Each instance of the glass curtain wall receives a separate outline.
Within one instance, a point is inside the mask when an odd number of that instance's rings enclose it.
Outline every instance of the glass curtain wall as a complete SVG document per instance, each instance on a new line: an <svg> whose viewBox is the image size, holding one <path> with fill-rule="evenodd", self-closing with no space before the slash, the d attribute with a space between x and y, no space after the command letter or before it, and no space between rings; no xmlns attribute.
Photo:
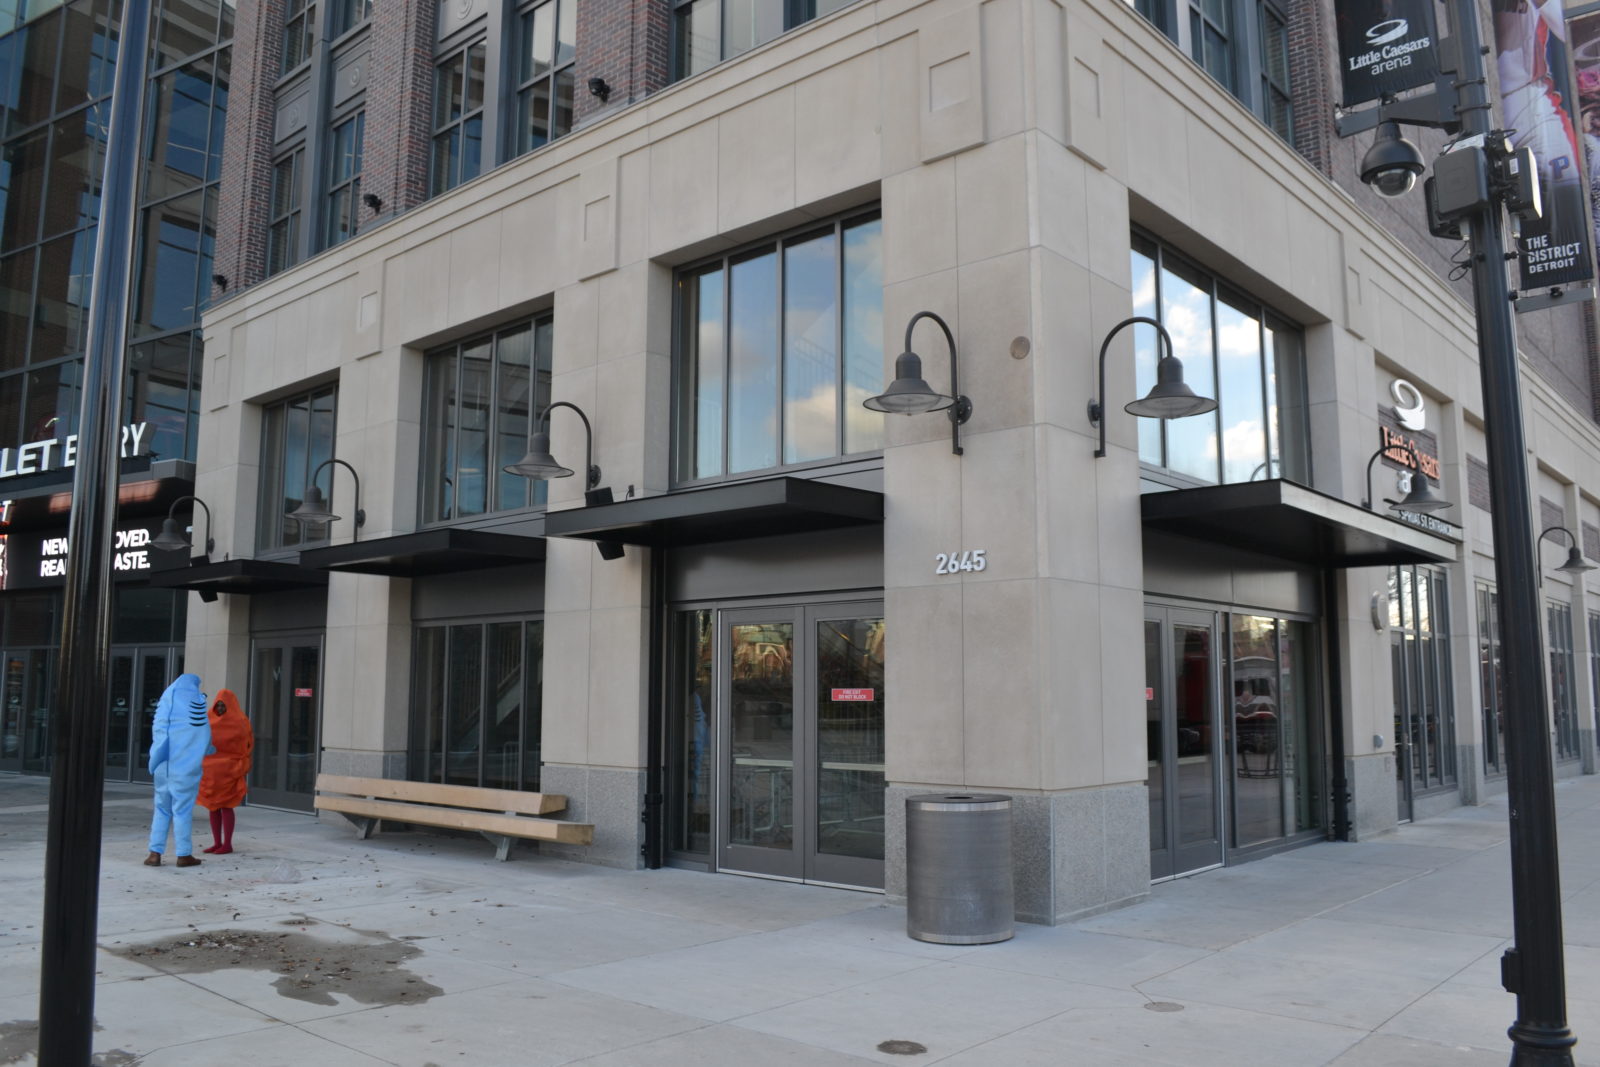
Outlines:
<svg viewBox="0 0 1600 1067"><path fill-rule="evenodd" d="M1579 759L1579 747L1574 648L1571 607L1566 604L1551 602L1547 606L1547 639L1549 647L1551 709L1553 718L1557 760L1563 761Z"/></svg>
<svg viewBox="0 0 1600 1067"><path fill-rule="evenodd" d="M420 626L416 628L409 778L414 780L509 789L538 790L540 774L542 667L542 619L512 619Z"/></svg>
<svg viewBox="0 0 1600 1067"><path fill-rule="evenodd" d="M1301 333L1288 323L1140 233L1132 237L1133 315L1154 318L1167 329L1189 385L1198 393L1218 399L1215 413L1174 420L1139 419L1139 456L1148 474L1175 485L1216 484L1283 478L1309 485L1310 467L1306 390ZM1135 338L1136 396L1143 396L1155 384L1160 342L1156 330L1142 325L1129 328Z"/></svg>
<svg viewBox="0 0 1600 1067"><path fill-rule="evenodd" d="M1314 629L1311 623L1260 616L1235 615L1231 616L1232 815L1232 845L1245 849L1323 826L1322 739L1315 665Z"/></svg>

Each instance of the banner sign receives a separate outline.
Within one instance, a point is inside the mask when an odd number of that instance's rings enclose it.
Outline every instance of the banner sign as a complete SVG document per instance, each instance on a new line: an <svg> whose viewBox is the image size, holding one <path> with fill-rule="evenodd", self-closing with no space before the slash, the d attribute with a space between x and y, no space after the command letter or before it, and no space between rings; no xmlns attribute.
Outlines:
<svg viewBox="0 0 1600 1067"><path fill-rule="evenodd" d="M1576 83L1576 91L1580 120L1577 140L1583 148L1583 163L1587 176L1591 220L1600 220L1600 188L1595 177L1600 166L1600 10L1570 19L1567 23ZM1594 247L1600 248L1600 221L1596 221L1596 232L1590 236L1595 242Z"/></svg>
<svg viewBox="0 0 1600 1067"><path fill-rule="evenodd" d="M1527 292L1590 282L1594 277L1592 240L1585 209L1587 193L1575 129L1576 113L1561 0L1493 0L1492 5L1503 124L1510 131L1514 148L1531 147L1538 163L1543 218L1521 225L1520 288Z"/></svg>
<svg viewBox="0 0 1600 1067"><path fill-rule="evenodd" d="M1438 72L1433 0L1336 0L1335 8L1344 108L1349 108L1431 83Z"/></svg>
<svg viewBox="0 0 1600 1067"><path fill-rule="evenodd" d="M64 531L54 532L26 532L5 534L0 549L0 587L8 590L57 586L64 583L69 542ZM119 524L116 530L111 559L113 581L147 578L152 571L189 565L189 553L162 551L153 548L150 544L161 528L161 519Z"/></svg>

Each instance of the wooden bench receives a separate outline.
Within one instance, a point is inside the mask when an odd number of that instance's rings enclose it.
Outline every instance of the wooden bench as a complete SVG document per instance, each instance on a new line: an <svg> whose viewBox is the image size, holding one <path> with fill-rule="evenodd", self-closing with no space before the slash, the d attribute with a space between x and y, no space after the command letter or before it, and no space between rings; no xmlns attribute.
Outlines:
<svg viewBox="0 0 1600 1067"><path fill-rule="evenodd" d="M566 798L561 795L409 781L319 774L316 781L315 809L338 812L357 826L359 839L368 839L382 821L477 831L497 847L496 859L506 861L514 838L584 845L593 843L593 825L540 817L566 808Z"/></svg>

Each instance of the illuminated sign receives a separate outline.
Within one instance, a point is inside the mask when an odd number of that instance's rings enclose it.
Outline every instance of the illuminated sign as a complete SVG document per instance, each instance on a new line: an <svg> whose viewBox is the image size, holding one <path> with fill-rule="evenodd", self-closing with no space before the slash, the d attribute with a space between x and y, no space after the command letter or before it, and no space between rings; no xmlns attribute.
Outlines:
<svg viewBox="0 0 1600 1067"><path fill-rule="evenodd" d="M13 532L5 535L3 580L5 589L39 588L60 585L65 580L70 539L63 533L53 531L46 533ZM188 565L188 553L157 551L150 546L159 529L159 520L120 524L116 530L111 553L112 580L119 581L147 578L152 572Z"/></svg>
<svg viewBox="0 0 1600 1067"><path fill-rule="evenodd" d="M49 439L25 444L15 448L0 447L0 479L42 473L75 466L79 436L75 434L62 439ZM144 454L147 422L122 427L120 454L123 458Z"/></svg>

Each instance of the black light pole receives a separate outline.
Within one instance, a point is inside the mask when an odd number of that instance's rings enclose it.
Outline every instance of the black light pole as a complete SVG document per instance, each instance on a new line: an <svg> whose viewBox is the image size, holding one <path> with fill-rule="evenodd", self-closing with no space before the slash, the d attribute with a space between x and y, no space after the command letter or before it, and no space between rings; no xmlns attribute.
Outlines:
<svg viewBox="0 0 1600 1067"><path fill-rule="evenodd" d="M1450 171L1429 194L1429 229L1440 237L1463 225L1470 246L1491 495L1497 595L1507 701L1506 741L1514 944L1502 957L1502 985L1517 998L1517 1018L1509 1028L1513 1065L1572 1065L1575 1039L1567 1024L1553 768L1542 657L1538 558L1531 511L1511 288L1506 275L1505 210L1537 215L1537 196L1524 187L1534 168L1530 153L1511 153L1505 131L1494 131L1476 0L1449 0L1453 39L1443 58L1456 69L1436 80L1434 91L1398 101L1387 97L1378 109L1339 118L1341 136L1378 125L1379 137L1363 162L1362 178L1386 196L1403 194L1423 168L1415 146L1400 139L1395 122L1437 127L1461 135L1458 145L1435 161L1436 172Z"/></svg>
<svg viewBox="0 0 1600 1067"><path fill-rule="evenodd" d="M61 624L54 721L54 757L50 784L41 959L38 1062L41 1067L85 1067L92 1055L96 937L101 845L108 660L112 629L111 562L117 495L125 368L129 277L136 213L134 204L149 22L149 0L125 0L116 64L91 291Z"/></svg>
<svg viewBox="0 0 1600 1067"><path fill-rule="evenodd" d="M1538 586L1539 571L1531 508L1512 296L1508 280L1502 200L1493 196L1488 205L1467 215L1472 263L1491 498L1497 596L1509 717L1506 739L1514 944L1502 957L1502 983L1517 999L1517 1018L1507 1032L1513 1044L1512 1064L1572 1065L1575 1037L1567 1026L1562 921L1553 769L1548 726L1548 701L1543 671ZM1451 0L1450 11L1459 43L1459 110L1464 134L1489 134L1492 129L1476 0Z"/></svg>

